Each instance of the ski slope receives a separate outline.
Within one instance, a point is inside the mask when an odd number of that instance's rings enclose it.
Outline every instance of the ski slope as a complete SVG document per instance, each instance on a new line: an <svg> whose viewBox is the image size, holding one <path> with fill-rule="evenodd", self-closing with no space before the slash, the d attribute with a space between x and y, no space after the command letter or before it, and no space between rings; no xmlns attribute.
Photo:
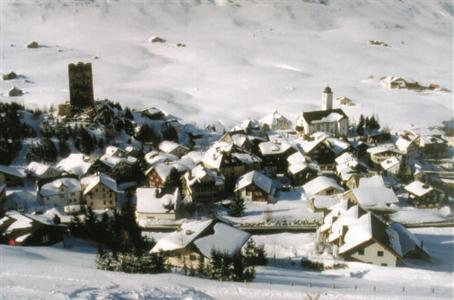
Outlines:
<svg viewBox="0 0 454 300"><path fill-rule="evenodd" d="M454 6L451 0L376 0L372 1L308 0L272 0L266 1L240 0L156 0L152 1L130 0L51 0L12 0L0 2L1 25L0 56L0 73L12 70L25 76L15 80L0 81L0 101L21 101L33 107L60 103L68 99L67 63L84 61L93 63L95 96L100 99L108 98L132 107L157 106L188 121L200 124L219 119L228 126L249 117L260 118L277 109L294 121L300 112L319 108L322 88L329 83L336 97L347 96L357 105L345 108L352 121L357 120L360 113L377 113L382 124L396 129L415 125L420 126L436 124L453 116L453 93L434 91L420 92L388 89L380 85L378 78L385 76L402 76L411 78L423 84L436 83L452 91L452 55ZM6 93L14 85L24 90L24 96L8 97ZM24 46L34 39L42 46L37 49L29 49ZM385 41L390 47L369 45L369 40ZM166 43L148 43L154 35L165 39ZM178 47L176 43L183 43L187 47Z"/></svg>

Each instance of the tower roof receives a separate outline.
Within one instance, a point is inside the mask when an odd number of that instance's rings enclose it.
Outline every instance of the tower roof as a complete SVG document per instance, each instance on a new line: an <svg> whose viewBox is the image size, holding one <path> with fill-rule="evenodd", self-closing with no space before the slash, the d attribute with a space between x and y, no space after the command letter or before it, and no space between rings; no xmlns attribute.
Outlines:
<svg viewBox="0 0 454 300"><path fill-rule="evenodd" d="M332 93L332 91L330 87L328 86L326 86L324 90L324 93Z"/></svg>

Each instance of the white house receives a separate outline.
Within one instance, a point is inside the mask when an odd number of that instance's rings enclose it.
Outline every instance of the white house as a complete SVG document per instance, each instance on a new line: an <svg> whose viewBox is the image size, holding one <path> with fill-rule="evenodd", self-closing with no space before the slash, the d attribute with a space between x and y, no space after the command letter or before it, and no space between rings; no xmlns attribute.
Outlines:
<svg viewBox="0 0 454 300"><path fill-rule="evenodd" d="M73 205L80 204L82 192L81 185L78 179L72 178L59 178L42 186L39 192L39 195L45 205L51 205L56 206L63 207L67 205Z"/></svg>
<svg viewBox="0 0 454 300"><path fill-rule="evenodd" d="M335 136L347 136L348 130L348 118L342 109L333 109L333 94L330 87L327 86L322 95L322 110L305 112L302 113L297 120L296 129L300 134L306 135L310 135L315 132L319 131L329 133Z"/></svg>
<svg viewBox="0 0 454 300"><path fill-rule="evenodd" d="M279 112L280 111L275 110L274 112L267 116L263 118L259 121L262 126L266 124L269 128L271 130L286 130L291 129L292 124L293 123Z"/></svg>
<svg viewBox="0 0 454 300"><path fill-rule="evenodd" d="M307 196L320 195L329 195L341 193L345 190L332 178L324 176L319 176L304 184L303 188Z"/></svg>
<svg viewBox="0 0 454 300"><path fill-rule="evenodd" d="M138 188L136 191L136 197L137 201L136 208L136 218L140 227L147 227L151 223L157 220L166 220L173 221L177 219L177 215L181 203L181 199L178 187L173 194L163 194L160 189L152 188Z"/></svg>

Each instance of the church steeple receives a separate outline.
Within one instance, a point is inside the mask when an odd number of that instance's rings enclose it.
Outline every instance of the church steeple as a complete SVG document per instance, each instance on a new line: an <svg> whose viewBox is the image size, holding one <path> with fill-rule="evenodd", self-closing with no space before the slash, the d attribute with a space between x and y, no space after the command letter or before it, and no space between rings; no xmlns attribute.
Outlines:
<svg viewBox="0 0 454 300"><path fill-rule="evenodd" d="M326 86L322 94L322 102L321 109L324 110L329 110L333 109L333 94L331 88L328 86Z"/></svg>

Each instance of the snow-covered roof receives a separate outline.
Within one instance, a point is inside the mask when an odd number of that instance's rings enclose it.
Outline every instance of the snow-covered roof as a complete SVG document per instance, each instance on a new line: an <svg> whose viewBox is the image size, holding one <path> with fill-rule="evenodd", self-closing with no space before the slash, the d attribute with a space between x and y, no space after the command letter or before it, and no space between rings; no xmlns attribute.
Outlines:
<svg viewBox="0 0 454 300"><path fill-rule="evenodd" d="M83 193L84 195L88 193L96 186L100 183L106 187L107 188L114 192L118 191L116 180L103 173L100 174L95 176L86 177L81 179L81 183L85 186Z"/></svg>
<svg viewBox="0 0 454 300"><path fill-rule="evenodd" d="M78 177L82 176L87 172L91 165L91 163L85 161L84 156L85 155L81 154L71 153L67 158L63 159L57 164L57 168L66 172L77 175Z"/></svg>
<svg viewBox="0 0 454 300"><path fill-rule="evenodd" d="M50 166L42 163L36 162L30 162L27 167L25 171L29 174L36 177L39 177L45 174L48 170L52 168L52 169L54 168ZM55 169L55 171L56 171L58 172L59 171Z"/></svg>
<svg viewBox="0 0 454 300"><path fill-rule="evenodd" d="M139 213L167 213L170 211L164 207L171 205L175 205L178 200L179 195L179 191L177 188L173 194L165 194L158 198L157 195L159 193L157 189L153 188L138 188L136 191L136 197L137 201L136 206L136 211Z"/></svg>
<svg viewBox="0 0 454 300"><path fill-rule="evenodd" d="M262 124L266 124L270 126L270 128L272 128L280 124L285 124L286 127L290 128L292 124L293 123L279 112L280 111L275 110L274 112L266 116L260 120L261 125Z"/></svg>
<svg viewBox="0 0 454 300"><path fill-rule="evenodd" d="M23 173L19 170L18 169L3 165L0 165L0 173L4 173L15 177L21 178L25 178L25 174Z"/></svg>
<svg viewBox="0 0 454 300"><path fill-rule="evenodd" d="M115 167L115 166L121 162L125 162L129 164L133 164L137 162L137 160L135 157L129 156L124 157L116 156L110 156L105 154L99 158L100 161L111 168Z"/></svg>
<svg viewBox="0 0 454 300"><path fill-rule="evenodd" d="M112 145L108 145L110 146L107 146L105 151L105 155L110 156L121 156L125 155L125 151L124 150Z"/></svg>
<svg viewBox="0 0 454 300"><path fill-rule="evenodd" d="M318 176L310 181L303 185L303 188L307 196L308 195L315 195L321 192L330 187L342 192L344 189L332 178L324 176Z"/></svg>
<svg viewBox="0 0 454 300"><path fill-rule="evenodd" d="M380 163L381 167L385 170L387 170L396 166L400 165L400 160L396 157L394 156L392 156L384 160Z"/></svg>
<svg viewBox="0 0 454 300"><path fill-rule="evenodd" d="M204 154L204 152L200 151L191 151L182 156L182 159L186 159L187 158L191 159L195 164L197 164L202 161Z"/></svg>
<svg viewBox="0 0 454 300"><path fill-rule="evenodd" d="M341 164L345 164L349 162L357 162L358 160L353 154L349 152L346 152L342 154L335 159L336 164L340 165Z"/></svg>
<svg viewBox="0 0 454 300"><path fill-rule="evenodd" d="M156 151L152 151L148 153L144 155L144 157L146 161L149 165L152 165L163 162L176 161L179 159L178 157L172 154L161 152Z"/></svg>
<svg viewBox="0 0 454 300"><path fill-rule="evenodd" d="M380 175L373 175L375 176L367 177L362 177L359 179L359 183L358 186L362 188L366 188L368 187L372 188L377 187L385 187L385 183L383 177Z"/></svg>
<svg viewBox="0 0 454 300"><path fill-rule="evenodd" d="M338 203L339 203L339 198L335 196L331 195L314 195L314 196L310 198L312 199L314 207L318 209L325 209L329 208Z"/></svg>
<svg viewBox="0 0 454 300"><path fill-rule="evenodd" d="M410 193L411 193L419 197L420 197L432 191L433 189L433 187L420 181L416 180L411 183L405 186L404 189Z"/></svg>
<svg viewBox="0 0 454 300"><path fill-rule="evenodd" d="M189 186L193 185L194 183L198 183L210 181L214 183L216 185L223 185L225 181L225 180L224 176L219 174L215 171L214 170L205 168L203 165L199 164L184 175L185 180Z"/></svg>
<svg viewBox="0 0 454 300"><path fill-rule="evenodd" d="M187 222L182 224L181 228L173 232L168 234L159 240L156 244L151 250L150 253L155 253L161 250L166 251L172 251L182 249L184 248L195 239L209 226L213 223L213 219L208 220Z"/></svg>
<svg viewBox="0 0 454 300"><path fill-rule="evenodd" d="M32 227L32 224L33 220L22 214L16 211L9 211L5 213L6 216L11 218L15 220L13 223L11 223L5 231L9 233L16 229L23 229Z"/></svg>
<svg viewBox="0 0 454 300"><path fill-rule="evenodd" d="M232 153L232 157L234 157L236 158L244 164L249 165L255 163L260 163L262 160L258 157L255 155L248 153Z"/></svg>
<svg viewBox="0 0 454 300"><path fill-rule="evenodd" d="M254 184L259 188L266 193L270 194L272 191L272 180L260 172L256 171L251 171L239 177L236 183L235 191L237 191L246 187L252 184Z"/></svg>
<svg viewBox="0 0 454 300"><path fill-rule="evenodd" d="M402 137L399 137L396 142L395 144L398 150L402 152L403 153L407 153L407 151L410 146L413 142L414 141L411 141Z"/></svg>
<svg viewBox="0 0 454 300"><path fill-rule="evenodd" d="M395 146L394 144L389 143L387 144L381 144L367 149L367 152L372 155L375 155L386 152L392 152L399 153L399 152Z"/></svg>
<svg viewBox="0 0 454 300"><path fill-rule="evenodd" d="M351 190L352 194L353 193L359 204L366 208L384 208L389 205L398 203L399 201L393 190L385 187L365 187L359 186L361 187Z"/></svg>
<svg viewBox="0 0 454 300"><path fill-rule="evenodd" d="M222 141L218 141L206 151L202 161L206 165L213 168L219 169L220 166L222 162L222 159L224 152L231 152L233 145Z"/></svg>
<svg viewBox="0 0 454 300"><path fill-rule="evenodd" d="M349 143L336 138L331 137L327 139L330 145L330 148L337 154L339 154L349 149L350 145Z"/></svg>
<svg viewBox="0 0 454 300"><path fill-rule="evenodd" d="M279 139L274 139L276 140L265 142L263 142L259 144L259 149L262 155L271 155L282 154L289 150L292 146L287 142L285 140Z"/></svg>
<svg viewBox="0 0 454 300"><path fill-rule="evenodd" d="M288 163L290 164L303 163L307 162L307 158L300 152L298 151L288 157L287 160Z"/></svg>
<svg viewBox="0 0 454 300"><path fill-rule="evenodd" d="M430 257L430 255L427 250L423 246L421 242L418 238L401 224L399 223L393 222L390 226L391 229L398 234L400 243L401 252L403 256L404 256L413 251L417 249L424 252L426 255Z"/></svg>
<svg viewBox="0 0 454 300"><path fill-rule="evenodd" d="M233 255L239 252L250 236L250 234L238 229L220 222L219 222L214 225L214 233L200 238L196 239L194 243L200 251L205 257L211 257L211 251L216 250L229 255Z"/></svg>
<svg viewBox="0 0 454 300"><path fill-rule="evenodd" d="M81 185L78 179L72 178L67 177L65 178L60 178L48 183L43 185L40 190L39 192L41 196L46 197L59 194L62 193L66 193L77 192L81 191Z"/></svg>
<svg viewBox="0 0 454 300"><path fill-rule="evenodd" d="M188 148L177 143L172 141L164 140L159 145L159 150L166 153L170 153L178 148L181 148L185 150L186 152L188 149Z"/></svg>

